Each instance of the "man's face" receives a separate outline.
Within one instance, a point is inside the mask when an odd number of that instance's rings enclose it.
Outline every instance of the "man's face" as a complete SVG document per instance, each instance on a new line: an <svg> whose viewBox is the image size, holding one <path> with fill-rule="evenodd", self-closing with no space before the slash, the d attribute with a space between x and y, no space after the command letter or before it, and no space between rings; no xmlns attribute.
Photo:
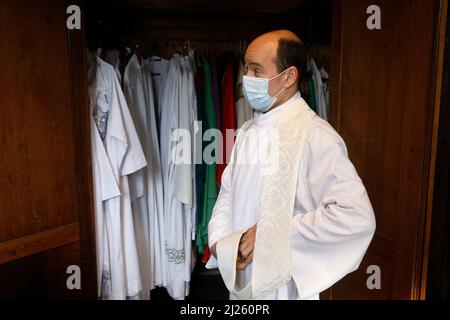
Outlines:
<svg viewBox="0 0 450 320"><path fill-rule="evenodd" d="M263 78L273 78L279 74L275 63L277 55L278 46L278 42L256 40L248 47L245 58L245 75L248 76ZM281 76L269 82L269 95L274 96L283 89L283 81L284 77Z"/></svg>

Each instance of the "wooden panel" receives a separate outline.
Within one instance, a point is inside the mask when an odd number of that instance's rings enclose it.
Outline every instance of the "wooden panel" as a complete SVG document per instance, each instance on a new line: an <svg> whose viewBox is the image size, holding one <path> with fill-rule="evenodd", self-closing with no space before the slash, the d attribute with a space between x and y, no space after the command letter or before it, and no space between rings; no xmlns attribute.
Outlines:
<svg viewBox="0 0 450 320"><path fill-rule="evenodd" d="M76 176L76 209L80 222L81 244L81 268L85 271L82 280L84 298L97 299L96 248L93 190L92 169L91 142L89 121L90 115L88 96L87 70L86 53L85 25L84 20L86 15L83 14L82 30L74 30L69 32L69 54L71 82L71 96L72 100L71 107L73 117L74 141L76 162L75 166ZM76 3L80 5L83 13L86 13L84 1L80 1L66 0L66 6Z"/></svg>
<svg viewBox="0 0 450 320"><path fill-rule="evenodd" d="M45 0L39 1L7 0L0 3L0 58L3 62L0 72L0 102L2 114L0 118L0 142L4 148L0 156L0 170L2 177L0 188L0 297L13 298L96 298L97 294L94 227L92 202L92 170L90 148L89 115L85 56L86 50L83 30L69 32L66 27L66 9L68 5L82 4L82 0ZM77 292L69 291L66 286L66 268L71 265L81 266L83 291Z"/></svg>
<svg viewBox="0 0 450 320"><path fill-rule="evenodd" d="M254 13L263 12L283 12L298 6L304 6L313 4L317 5L328 1L326 0L281 0L274 2L262 0L249 0L245 1L235 0L216 0L212 2L209 0L169 0L171 1L163 0L107 0L108 4L120 7L132 7L154 9L182 9L186 11L190 11L194 10L201 11L211 10L230 12Z"/></svg>
<svg viewBox="0 0 450 320"><path fill-rule="evenodd" d="M362 262L360 268L361 271L353 273L346 277L345 280L338 283L332 289L332 300L374 300L393 299L393 262L377 255L373 254L369 251L366 255L365 259ZM365 272L370 265L375 265L379 266L382 272L381 283L381 290L367 290L367 280L369 275Z"/></svg>
<svg viewBox="0 0 450 320"><path fill-rule="evenodd" d="M28 257L11 263L0 265L0 299L78 299L82 298L84 288L82 285L82 290L69 290L66 284L68 276L67 267L74 265L80 266L80 247L78 242L73 244ZM83 278L85 272L82 268L81 275Z"/></svg>
<svg viewBox="0 0 450 320"><path fill-rule="evenodd" d="M450 41L450 9L447 14L447 28L445 56L445 66L443 74L442 102L441 107L437 157L436 168L436 179L434 187L432 226L430 234L429 266L428 273L426 298L436 300L446 300L450 299L450 225L450 151Z"/></svg>
<svg viewBox="0 0 450 320"><path fill-rule="evenodd" d="M335 13L335 18L339 19L333 42L333 46L338 54L334 59L332 75L336 75L332 83L332 121L347 143L350 156L367 188L377 219L377 235L366 259L366 264L381 264L383 276L388 276L393 282L376 293L368 293L364 282L356 288L351 279L367 279L363 265L357 274L351 276L332 291L332 298L344 297L346 292L352 292L352 297L408 299L419 297L417 289L420 285L421 257L426 207L426 199L431 149L431 139L434 111L433 94L435 75L434 63L436 59L435 50L437 12L439 1L419 0L405 0L393 1L383 0L371 1L367 0L355 1L337 1L336 7L341 9L340 13ZM380 5L382 17L382 30L371 31L366 28L367 6Z"/></svg>
<svg viewBox="0 0 450 320"><path fill-rule="evenodd" d="M446 107L446 102L443 98L444 82L444 72L448 73L448 67L443 65L445 61L444 57L446 45L446 36L448 15L448 0L442 0L437 17L437 30L436 35L437 41L435 54L437 58L434 65L435 69L434 98L434 102L435 106L433 124L431 151L430 171L427 198L427 205L426 226L424 231L423 256L422 260L423 268L421 271L421 283L419 295L421 299L425 299L427 291L428 262L430 254L430 247L432 226L433 200L435 192L435 183L440 179L437 165L438 153L440 146L439 130L441 110ZM445 116L445 111L442 112ZM442 107L441 105L442 98Z"/></svg>
<svg viewBox="0 0 450 320"><path fill-rule="evenodd" d="M0 76L0 103L2 107L0 121L0 143L3 149L0 155L0 171L2 175L2 182L0 186L0 242L9 240L76 222L78 218L75 203L76 186L73 120L71 110L67 37L65 8L64 1L42 1L6 0L0 2L0 60L3 61Z"/></svg>
<svg viewBox="0 0 450 320"><path fill-rule="evenodd" d="M175 2L165 2L163 8L157 9L159 1L147 1L139 8L129 1L120 1L116 4L109 2L105 5L97 1L91 1L87 2L88 16L88 31L90 47L114 47L133 46L138 43L145 57L158 39L163 43L172 40L177 40L186 44L189 38L191 46L200 49L202 42L216 45L224 45L216 51L218 55L233 46L241 47L239 40L249 41L260 34L277 29L289 29L297 33L308 45L313 38L315 43L330 44L331 0L314 1L314 5L309 1L308 7L300 6L304 2L293 0L294 8L287 10L252 10L251 16L245 12L244 7L252 3L245 2L236 7L227 1L223 3L231 6L234 10L209 5L197 6L196 1L182 2L184 6L189 6L189 10L180 10ZM277 3L277 9L283 8ZM269 7L274 4L266 3Z"/></svg>
<svg viewBox="0 0 450 320"><path fill-rule="evenodd" d="M24 237L6 242L0 243L0 264L6 263L39 253L64 246L80 240L79 225L78 223L54 229L39 233L37 233Z"/></svg>

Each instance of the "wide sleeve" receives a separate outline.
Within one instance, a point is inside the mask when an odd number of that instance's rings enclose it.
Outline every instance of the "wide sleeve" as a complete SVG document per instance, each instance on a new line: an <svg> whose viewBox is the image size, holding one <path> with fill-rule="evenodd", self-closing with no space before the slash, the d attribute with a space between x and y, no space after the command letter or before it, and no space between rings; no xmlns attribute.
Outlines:
<svg viewBox="0 0 450 320"><path fill-rule="evenodd" d="M375 232L376 224L373 210L365 188L348 156L345 144L338 134L329 125L322 125L311 128L300 166L300 178L297 192L296 207L304 201L310 205L312 210L294 215L292 234L292 249L293 277L298 289L300 298L305 299L315 296L330 287L345 276L358 268L362 260Z"/></svg>
<svg viewBox="0 0 450 320"><path fill-rule="evenodd" d="M120 176L126 176L132 174L147 166L147 161L133 121L130 112L128 105L116 74L112 66L108 65L108 69L110 76L110 83L111 91L110 100L112 112L115 113L111 120L108 130L115 133L115 136L126 143L127 147L120 166Z"/></svg>
<svg viewBox="0 0 450 320"><path fill-rule="evenodd" d="M214 207L212 216L208 225L208 242L211 249L218 241L228 236L233 232L230 207L231 205L231 180L233 166L231 162L225 169L222 178L222 182L219 194L216 203ZM210 269L219 267L218 266L217 260L212 254L206 266L206 268ZM234 150L230 158L233 160Z"/></svg>

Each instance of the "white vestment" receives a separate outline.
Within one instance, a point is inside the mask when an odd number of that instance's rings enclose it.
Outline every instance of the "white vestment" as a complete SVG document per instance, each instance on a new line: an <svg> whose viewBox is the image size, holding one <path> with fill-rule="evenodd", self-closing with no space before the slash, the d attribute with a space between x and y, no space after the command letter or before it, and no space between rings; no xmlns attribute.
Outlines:
<svg viewBox="0 0 450 320"><path fill-rule="evenodd" d="M122 84L122 76L120 70L120 52L117 50L109 50L103 53L103 60L107 62L113 66L116 73L116 75L120 83Z"/></svg>
<svg viewBox="0 0 450 320"><path fill-rule="evenodd" d="M178 152L177 146L183 146L176 129L183 129L190 134L192 123L192 114L190 109L193 105L191 92L193 85L188 81L193 81L193 76L188 76L192 69L189 65L189 60L175 54L170 63L169 72L161 99L161 135L160 139L161 147L161 161L164 185L164 216L166 237L165 242L165 259L167 273L164 284L170 296L178 300L184 299L189 290L190 273L188 271L192 264L191 221L192 210L194 201L191 144L188 144L188 148L184 148L182 153ZM178 161L181 155L185 161Z"/></svg>
<svg viewBox="0 0 450 320"><path fill-rule="evenodd" d="M159 139L157 127L155 103L153 84L150 67L149 60L146 60L142 68L142 73L146 102L148 131L150 138L149 152L147 158L149 164L148 168L147 195L147 204L149 215L150 254L150 260L153 272L153 277L152 286L163 286L163 271L164 245L164 229L163 184L159 143Z"/></svg>
<svg viewBox="0 0 450 320"><path fill-rule="evenodd" d="M106 231L105 218L105 202L112 199L120 197L120 191L112 169L97 127L91 115L91 147L93 172L94 194L94 203L95 217L96 233L97 273L98 295L101 296L102 290L102 279L104 271L110 273L109 249ZM94 105L91 103L91 113L92 115Z"/></svg>
<svg viewBox="0 0 450 320"><path fill-rule="evenodd" d="M151 174L151 169L152 163L148 161L148 166L133 174L129 177L130 189L132 199L134 222L140 262L140 267L143 284L143 291L141 299L150 299L150 292L154 287L154 278L153 267L150 255L151 251L150 238L150 215L148 207L148 201L151 205L153 200L153 186ZM147 99L144 89L144 83L140 64L137 56L133 55L125 69L124 76L124 91L125 97L143 148L144 153L147 159L151 159L152 147L150 129L148 122Z"/></svg>
<svg viewBox="0 0 450 320"><path fill-rule="evenodd" d="M303 152L300 163L292 224L291 246L292 254L292 281L263 298L274 300L297 299L318 299L319 294L351 272L357 269L369 245L374 233L375 225L373 210L366 191L354 167L348 158L345 143L327 122L315 116L307 133ZM305 103L298 93L286 103L265 114L256 113L247 135L243 137L242 151L238 152L236 164L230 165L225 169L222 179L222 185L209 227L209 245L213 246L220 240L236 232L247 229L258 223L262 182L261 163L263 163L268 141L266 131L274 127L280 114L289 109L298 107L300 103ZM243 289L252 279L252 264L246 270L237 274L236 289ZM217 268L217 260L212 256L206 268ZM236 178L231 187L232 174ZM231 205L233 216L229 215ZM230 299L237 298L231 294Z"/></svg>
<svg viewBox="0 0 450 320"><path fill-rule="evenodd" d="M142 287L131 203L128 176L144 168L147 164L140 142L121 88L113 67L97 57L95 62L96 72L95 82L90 84L90 96L91 106L97 131L92 132L94 168L94 188L102 191L96 191L95 203L99 272L102 276L101 296L105 299L120 300L128 298L134 298L141 292ZM113 183L113 178L118 187L120 195ZM101 173L96 172L99 168L103 168Z"/></svg>
<svg viewBox="0 0 450 320"><path fill-rule="evenodd" d="M155 99L157 110L156 114L158 122L158 124L161 119L162 97L164 93L167 80L169 73L170 61L159 57L154 56L150 58L149 63L150 71L152 76L154 93L155 95Z"/></svg>

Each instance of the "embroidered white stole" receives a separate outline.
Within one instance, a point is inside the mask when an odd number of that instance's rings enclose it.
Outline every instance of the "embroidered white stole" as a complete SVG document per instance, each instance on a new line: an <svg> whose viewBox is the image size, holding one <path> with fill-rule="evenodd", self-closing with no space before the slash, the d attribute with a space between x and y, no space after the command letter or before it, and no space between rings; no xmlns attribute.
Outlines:
<svg viewBox="0 0 450 320"><path fill-rule="evenodd" d="M243 300L260 299L291 281L292 275L291 250L291 231L300 161L303 152L306 134L315 115L303 99L293 102L295 105L284 111L278 117L275 127L276 134L270 136L268 159L263 170L262 186L260 202L260 217L257 225L257 229L253 260L252 278L246 287L241 290L236 290L236 264L240 239L246 230L238 232L218 241L216 247L219 268L224 281L229 291L238 298ZM242 144L243 137L251 124L251 120L243 126L236 139L235 160ZM231 165L236 166L236 160ZM235 180L233 176L231 185Z"/></svg>

